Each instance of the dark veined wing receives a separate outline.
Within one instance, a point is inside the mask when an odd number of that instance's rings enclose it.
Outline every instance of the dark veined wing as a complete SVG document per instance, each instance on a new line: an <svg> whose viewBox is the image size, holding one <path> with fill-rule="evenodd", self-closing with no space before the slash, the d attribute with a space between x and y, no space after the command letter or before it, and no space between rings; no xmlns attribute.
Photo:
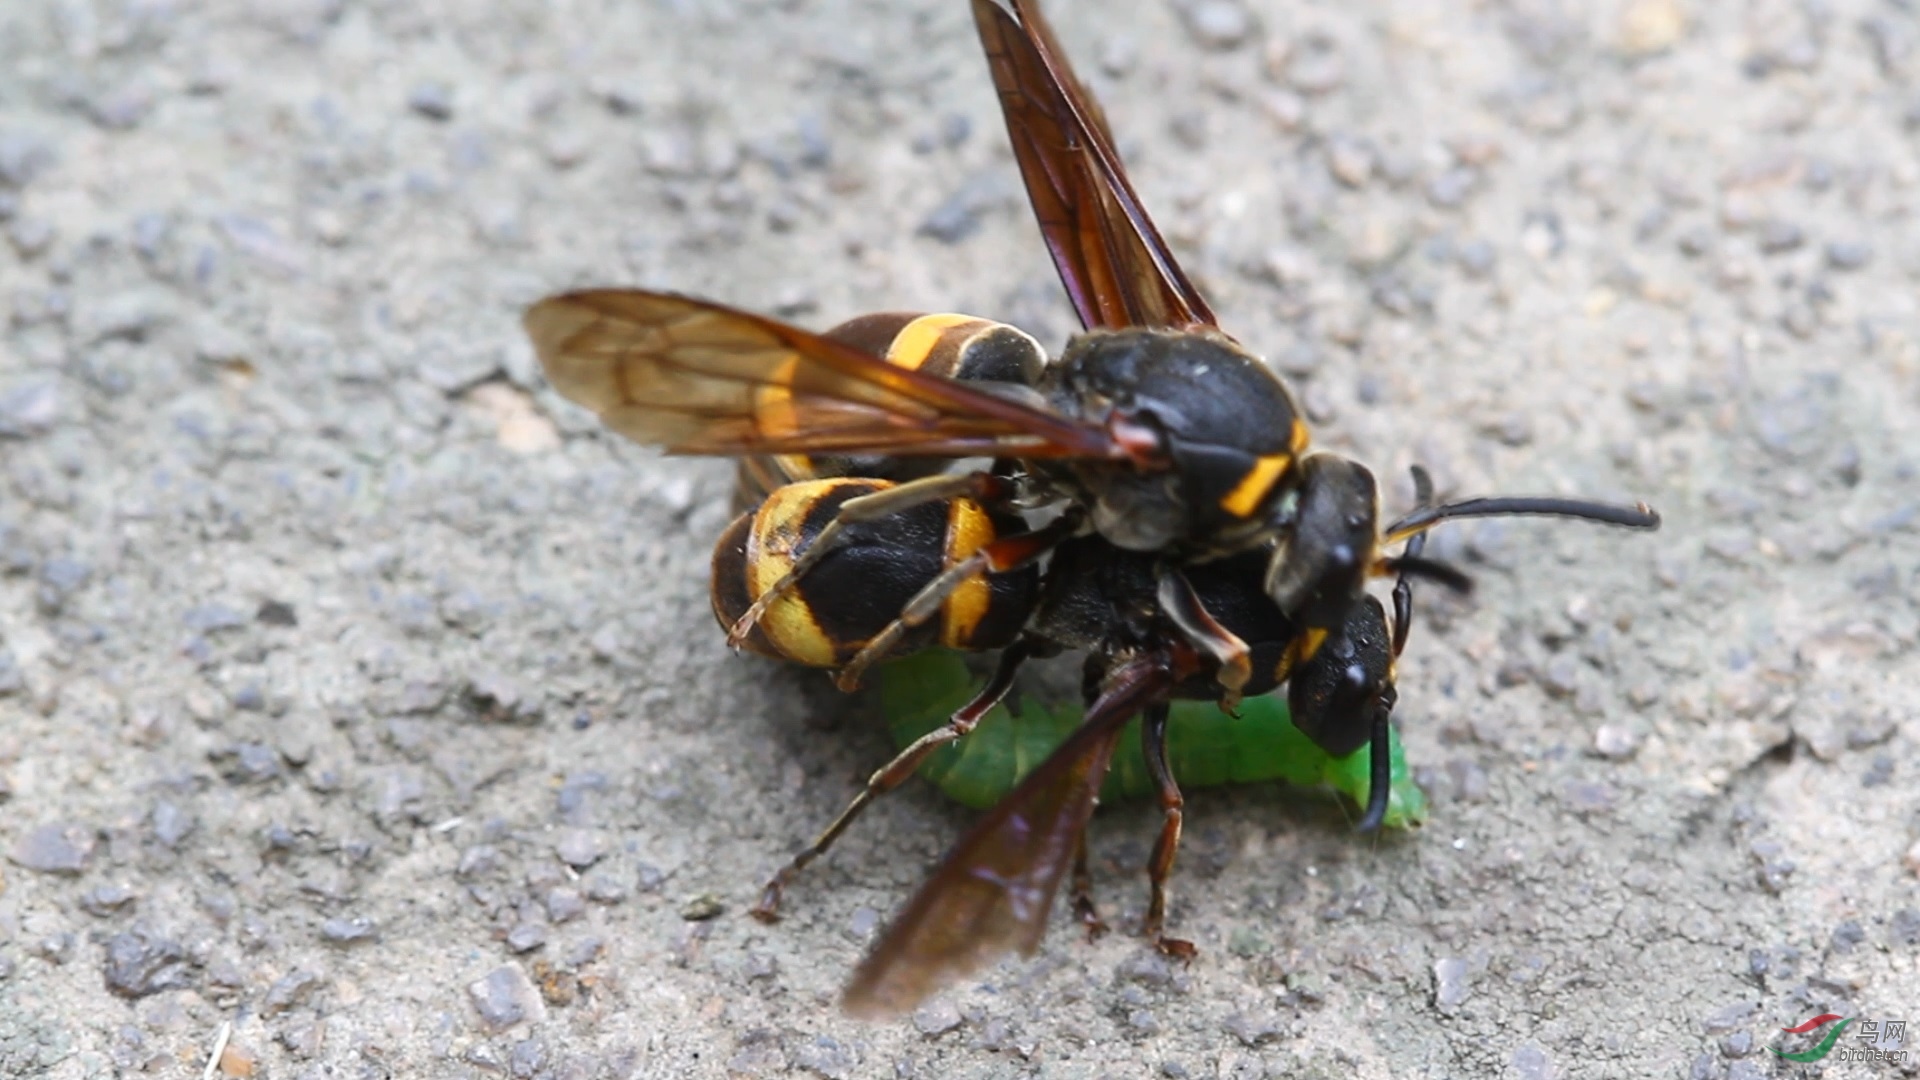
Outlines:
<svg viewBox="0 0 1920 1080"><path fill-rule="evenodd" d="M1095 327L1217 325L1209 305L1181 269L1127 180L1100 108L1078 80L1035 3L1018 0L972 0L975 19L1032 206L1060 276L1084 326Z"/></svg>
<svg viewBox="0 0 1920 1080"><path fill-rule="evenodd" d="M855 972L841 1000L846 1011L856 1016L883 1017L911 1011L931 994L1012 949L1031 956L1043 936L1060 883L1069 870L1125 721L1172 689L1177 675L1163 660L1148 659L1127 666L1109 680L1109 689L1090 707L1081 726L962 838L879 938Z"/></svg>
<svg viewBox="0 0 1920 1080"><path fill-rule="evenodd" d="M898 367L858 349L778 321L705 301L643 290L597 289L552 296L531 306L522 319L549 380L563 396L598 413L608 427L639 442L691 454L878 453L933 456L1114 457L1122 453L1105 429L946 378Z"/></svg>

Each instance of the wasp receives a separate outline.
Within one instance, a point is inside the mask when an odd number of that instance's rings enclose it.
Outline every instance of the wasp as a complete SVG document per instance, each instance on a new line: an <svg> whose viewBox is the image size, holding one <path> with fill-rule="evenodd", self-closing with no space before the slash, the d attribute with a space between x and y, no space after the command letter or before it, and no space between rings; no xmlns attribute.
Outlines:
<svg viewBox="0 0 1920 1080"><path fill-rule="evenodd" d="M1165 814L1152 862L1147 932L1172 952L1191 948L1161 936L1165 881L1180 833L1181 799L1164 754L1170 701L1204 694L1231 710L1243 696L1288 684L1297 722L1322 745L1369 745L1372 783L1362 825L1378 825L1386 809L1393 657L1405 643L1407 619L1389 621L1367 583L1396 574L1396 616L1410 575L1463 583L1414 551L1388 555L1446 519L1493 514L1548 514L1651 530L1660 520L1648 506L1510 497L1422 507L1383 527L1376 478L1359 462L1312 447L1290 389L1256 356L1223 330L1153 224L1124 174L1103 114L1074 74L1039 10L1024 0L973 0L972 9L1031 206L1083 330L1056 359L1016 327L961 315L874 315L821 334L713 302L650 290L596 289L548 297L523 319L551 383L625 436L678 453L741 456L767 498L724 533L715 556L714 605L732 644L839 671L840 686L851 689L874 662L936 644L1001 651L998 666L976 698L882 769L831 827L768 885L759 910L770 915L790 874L820 854L864 805L977 724L1028 657L1071 648L1089 652L1084 723L972 830L875 945L846 998L855 1011L891 1011L1006 947L1034 947L1126 721L1143 714L1143 751ZM977 458L987 465L954 471L946 463Z"/></svg>

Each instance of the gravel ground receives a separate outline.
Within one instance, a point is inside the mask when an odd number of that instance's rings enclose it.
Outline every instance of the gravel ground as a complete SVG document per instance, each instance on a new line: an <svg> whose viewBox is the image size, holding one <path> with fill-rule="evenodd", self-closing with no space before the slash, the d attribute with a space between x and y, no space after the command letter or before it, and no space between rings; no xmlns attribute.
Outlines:
<svg viewBox="0 0 1920 1080"><path fill-rule="evenodd" d="M919 784L888 800L795 889L776 928L745 916L758 884L887 754L884 735L814 676L728 653L705 608L708 546L727 516L728 465L660 459L609 437L544 386L515 320L543 292L590 283L672 286L821 326L872 308L975 310L1062 342L1072 323L1022 202L965 5L955 0L427 4L48 0L0 9L0 1062L3 1076L198 1075L225 1024L227 1076L1770 1077L1782 1028L1816 1013L1920 1021L1915 615L1920 245L1920 16L1899 0L1385 0L1054 3L1055 23L1107 106L1142 193L1231 328L1296 380L1324 442L1398 478L1423 461L1447 494L1541 490L1653 501L1668 523L1653 537L1533 521L1451 528L1431 547L1479 576L1472 601L1428 595L1400 680L1407 745L1436 806L1424 832L1370 842L1322 795L1262 787L1194 795L1172 918L1202 955L1173 967L1124 933L1091 945L1059 925L1036 962L1003 966L894 1025L842 1019L833 996L875 928L970 817ZM1095 822L1097 887L1117 924L1138 918L1154 811L1122 806ZM1898 1073L1829 1059L1828 1076Z"/></svg>

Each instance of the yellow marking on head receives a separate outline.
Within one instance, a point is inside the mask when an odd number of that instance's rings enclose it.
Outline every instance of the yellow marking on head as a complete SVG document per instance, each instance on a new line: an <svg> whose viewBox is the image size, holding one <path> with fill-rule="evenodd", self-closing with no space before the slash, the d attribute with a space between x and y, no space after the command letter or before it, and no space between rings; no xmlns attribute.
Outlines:
<svg viewBox="0 0 1920 1080"><path fill-rule="evenodd" d="M1297 417L1293 421L1290 433L1289 446L1293 455L1297 456L1303 452L1310 443L1310 434L1303 420Z"/></svg>
<svg viewBox="0 0 1920 1080"><path fill-rule="evenodd" d="M979 624L988 614L992 597L991 586L983 573L976 573L963 580L946 599L941 608L941 642L949 647L964 648ZM996 538L996 530L988 514L976 503L969 499L957 498L951 502L946 542L945 565L950 567L974 555L982 547Z"/></svg>
<svg viewBox="0 0 1920 1080"><path fill-rule="evenodd" d="M1270 490L1278 477L1285 472L1294 459L1291 454L1284 453L1258 457L1239 483L1220 501L1220 505L1235 517L1244 518L1250 516Z"/></svg>
<svg viewBox="0 0 1920 1080"><path fill-rule="evenodd" d="M977 317L960 314L943 313L924 315L912 320L897 333L888 348L886 359L890 364L916 371L924 365L947 331L957 326L980 321Z"/></svg>
<svg viewBox="0 0 1920 1080"><path fill-rule="evenodd" d="M769 383L758 388L754 391L753 408L754 418L760 434L769 437L782 437L794 434L798 431L798 422L793 405L791 386L797 374L799 358L795 355L785 361Z"/></svg>
<svg viewBox="0 0 1920 1080"><path fill-rule="evenodd" d="M1329 636L1329 631L1325 628L1308 628L1293 640L1280 663L1277 678L1283 681L1301 666L1313 658Z"/></svg>

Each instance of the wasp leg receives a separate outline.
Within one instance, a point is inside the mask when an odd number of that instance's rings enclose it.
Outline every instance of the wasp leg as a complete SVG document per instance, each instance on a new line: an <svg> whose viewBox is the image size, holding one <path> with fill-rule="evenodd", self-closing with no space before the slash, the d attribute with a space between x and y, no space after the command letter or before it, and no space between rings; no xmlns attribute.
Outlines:
<svg viewBox="0 0 1920 1080"><path fill-rule="evenodd" d="M1142 745L1149 773L1155 783L1163 813L1163 824L1149 861L1150 901L1142 933L1154 940L1156 948L1168 956L1184 960L1190 959L1198 952L1190 942L1163 935L1167 903L1166 883L1174 862L1182 830L1184 800L1166 760L1166 741L1170 707L1164 700L1145 712L1142 734Z"/></svg>
<svg viewBox="0 0 1920 1080"><path fill-rule="evenodd" d="M958 474L940 474L900 484L846 501L785 575L759 596L728 630L728 646L739 649L752 630L774 604L793 590L807 571L838 546L848 525L879 519L924 504L964 496L983 503L1005 504L1017 493L1016 482L984 471Z"/></svg>
<svg viewBox="0 0 1920 1080"><path fill-rule="evenodd" d="M972 700L951 716L947 724L916 739L868 779L863 789L818 837L777 872L765 885L751 913L763 922L775 922L784 889L803 868L821 856L870 804L911 777L932 752L969 734L981 720L1008 692L1021 665L1034 654L1034 649L1022 640L1003 650L993 675Z"/></svg>
<svg viewBox="0 0 1920 1080"><path fill-rule="evenodd" d="M909 631L937 615L947 598L965 581L980 573L1003 573L1031 565L1081 528L1081 515L1071 511L1036 531L999 538L981 546L977 551L938 574L911 599L896 618L870 639L835 676L837 687L849 692L857 688L867 666L889 655Z"/></svg>
<svg viewBox="0 0 1920 1080"><path fill-rule="evenodd" d="M1388 809L1391 781L1390 744L1390 716L1394 702L1394 674L1391 664L1380 701L1376 701L1369 746L1369 789L1367 806L1356 828L1361 832L1373 832L1382 826ZM1391 649L1393 661L1398 659L1406 645L1412 621L1411 578L1404 572L1398 576L1392 592L1393 620ZM1423 467L1414 464L1412 472L1417 510L1426 508L1433 501L1432 479ZM1419 560L1428 535L1423 532L1409 538L1402 559Z"/></svg>
<svg viewBox="0 0 1920 1080"><path fill-rule="evenodd" d="M1161 609L1173 621L1190 643L1212 657L1219 665L1217 679L1223 690L1219 707L1230 714L1236 712L1241 698L1241 690L1251 677L1250 652L1244 641L1223 626L1209 613L1189 582L1177 569L1166 568L1159 578L1157 596Z"/></svg>
<svg viewBox="0 0 1920 1080"><path fill-rule="evenodd" d="M1367 807L1358 825L1360 832L1371 832L1382 826L1388 808L1391 774L1389 737L1390 715L1395 702L1393 665L1406 647L1412 621L1412 597L1410 576L1403 572L1397 579L1392 593L1393 621L1390 664L1386 683L1375 706L1370 743L1370 786ZM1413 466L1417 505L1426 506L1432 499L1432 482L1423 467ZM1421 532L1408 540L1403 558L1418 560L1426 540L1426 534Z"/></svg>
<svg viewBox="0 0 1920 1080"><path fill-rule="evenodd" d="M1089 942L1095 941L1108 932L1108 926L1099 917L1092 896L1092 884L1086 839L1084 831L1078 841L1072 872L1072 896L1074 913L1086 931Z"/></svg>

